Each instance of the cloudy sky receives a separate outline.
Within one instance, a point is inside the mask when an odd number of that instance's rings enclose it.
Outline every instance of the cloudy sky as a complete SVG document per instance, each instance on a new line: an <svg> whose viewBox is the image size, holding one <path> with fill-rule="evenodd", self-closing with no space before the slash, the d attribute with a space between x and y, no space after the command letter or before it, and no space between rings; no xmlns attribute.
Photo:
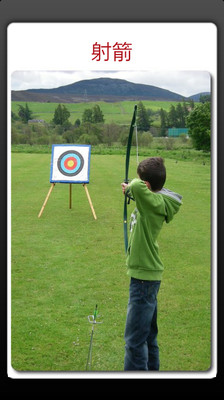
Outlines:
<svg viewBox="0 0 224 400"><path fill-rule="evenodd" d="M205 71L134 71L119 71L113 70L115 71L17 71L12 73L11 80L11 86L12 90L24 90L38 88L55 88L83 80L104 77L120 79L124 79L131 82L151 85L166 89L187 97L202 92L207 92L211 90L211 78L209 73Z"/></svg>

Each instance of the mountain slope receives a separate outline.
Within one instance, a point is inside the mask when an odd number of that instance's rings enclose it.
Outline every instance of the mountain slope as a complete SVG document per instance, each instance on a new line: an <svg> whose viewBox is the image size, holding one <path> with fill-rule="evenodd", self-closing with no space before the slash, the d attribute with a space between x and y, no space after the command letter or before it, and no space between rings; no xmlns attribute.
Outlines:
<svg viewBox="0 0 224 400"><path fill-rule="evenodd" d="M98 101L102 100L106 101L137 100L177 101L182 101L183 96L165 89L150 85L132 83L122 79L102 78L97 79L83 80L75 83L51 89L31 89L23 91L12 91L12 100L17 101L38 101L42 102L46 101L57 102L67 102L90 101Z"/></svg>

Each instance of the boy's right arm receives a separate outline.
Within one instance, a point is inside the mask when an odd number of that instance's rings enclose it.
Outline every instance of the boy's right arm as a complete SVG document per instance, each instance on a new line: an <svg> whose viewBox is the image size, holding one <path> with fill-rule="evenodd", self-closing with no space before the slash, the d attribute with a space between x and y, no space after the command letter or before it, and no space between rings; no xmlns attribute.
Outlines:
<svg viewBox="0 0 224 400"><path fill-rule="evenodd" d="M154 198L153 193L149 189L144 181L140 180L142 179L134 178L129 184L130 191L132 195L136 202L136 206L140 214L144 214L146 210L150 207L150 204L152 204L153 196Z"/></svg>

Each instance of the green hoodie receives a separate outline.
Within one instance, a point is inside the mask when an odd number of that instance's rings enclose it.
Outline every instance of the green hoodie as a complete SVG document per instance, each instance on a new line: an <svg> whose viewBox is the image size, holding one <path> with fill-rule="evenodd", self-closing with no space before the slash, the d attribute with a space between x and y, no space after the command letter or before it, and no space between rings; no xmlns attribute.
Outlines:
<svg viewBox="0 0 224 400"><path fill-rule="evenodd" d="M164 188L158 192L153 192L147 188L146 184L141 179L133 179L125 191L129 191L136 203L136 207L134 211L131 215L130 228L130 235L126 261L127 269L127 274L133 278L145 280L161 280L164 267L159 255L159 249L157 241L157 238L165 220L168 224L171 221L180 208L182 196L169 190Z"/></svg>

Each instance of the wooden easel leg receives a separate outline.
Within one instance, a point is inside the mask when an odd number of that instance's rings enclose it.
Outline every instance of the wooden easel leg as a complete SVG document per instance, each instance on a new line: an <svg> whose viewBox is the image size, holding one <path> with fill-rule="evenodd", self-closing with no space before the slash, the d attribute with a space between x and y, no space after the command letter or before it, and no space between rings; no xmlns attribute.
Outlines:
<svg viewBox="0 0 224 400"><path fill-rule="evenodd" d="M72 207L72 185L70 182L69 187L69 209L73 208Z"/></svg>
<svg viewBox="0 0 224 400"><path fill-rule="evenodd" d="M83 186L85 190L87 197L88 200L92 211L93 216L95 220L97 219L93 206L88 190L87 185L85 184L83 184Z"/></svg>
<svg viewBox="0 0 224 400"><path fill-rule="evenodd" d="M47 195L44 202L42 207L38 215L38 218L40 218L43 212L47 202L53 189L55 185L55 183L52 183Z"/></svg>

